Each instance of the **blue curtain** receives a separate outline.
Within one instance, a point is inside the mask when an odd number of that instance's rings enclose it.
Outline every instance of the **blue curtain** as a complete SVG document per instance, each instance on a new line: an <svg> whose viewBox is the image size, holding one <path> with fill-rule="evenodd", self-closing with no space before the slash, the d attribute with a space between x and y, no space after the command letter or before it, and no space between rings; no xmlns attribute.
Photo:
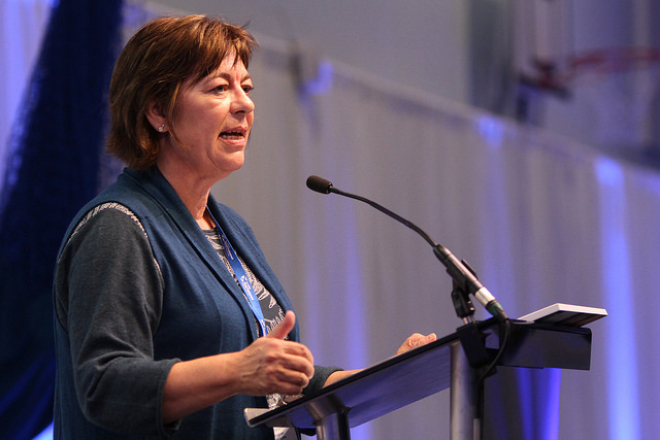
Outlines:
<svg viewBox="0 0 660 440"><path fill-rule="evenodd" d="M122 0L61 0L54 5L37 64L27 88L20 119L11 140L13 154L6 174L0 209L0 434L3 439L31 439L51 422L55 364L54 357L51 287L56 254L67 225L76 211L99 190L98 178L107 112L106 94L112 67L118 49Z"/></svg>

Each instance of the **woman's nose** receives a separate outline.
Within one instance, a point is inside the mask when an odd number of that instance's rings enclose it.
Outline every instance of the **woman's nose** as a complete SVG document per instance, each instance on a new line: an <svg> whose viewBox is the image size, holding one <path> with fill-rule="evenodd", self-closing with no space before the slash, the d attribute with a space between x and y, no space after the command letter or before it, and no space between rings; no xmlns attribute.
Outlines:
<svg viewBox="0 0 660 440"><path fill-rule="evenodd" d="M234 98L232 104L234 112L238 112L242 111L248 113L253 112L255 108L255 104L254 103L247 92L241 88L241 89L234 94Z"/></svg>

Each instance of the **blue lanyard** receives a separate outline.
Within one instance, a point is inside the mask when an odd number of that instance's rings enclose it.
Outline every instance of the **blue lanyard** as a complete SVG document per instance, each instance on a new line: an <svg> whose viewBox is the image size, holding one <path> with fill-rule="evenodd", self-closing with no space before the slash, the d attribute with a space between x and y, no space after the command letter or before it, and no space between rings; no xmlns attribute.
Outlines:
<svg viewBox="0 0 660 440"><path fill-rule="evenodd" d="M216 229L222 242L225 254L233 270L239 285L244 293L253 312L261 328L261 335L265 336L267 332L265 320L258 299L245 270L233 248L227 238L220 225L207 207L208 212L216 226Z"/></svg>

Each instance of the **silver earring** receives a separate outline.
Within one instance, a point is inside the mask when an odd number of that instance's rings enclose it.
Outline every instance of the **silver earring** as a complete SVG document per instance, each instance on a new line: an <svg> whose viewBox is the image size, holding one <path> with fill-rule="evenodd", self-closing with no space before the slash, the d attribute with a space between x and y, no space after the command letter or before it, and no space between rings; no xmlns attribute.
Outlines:
<svg viewBox="0 0 660 440"><path fill-rule="evenodd" d="M163 133L165 130L165 126L166 125L162 124L158 127L158 131L161 133Z"/></svg>

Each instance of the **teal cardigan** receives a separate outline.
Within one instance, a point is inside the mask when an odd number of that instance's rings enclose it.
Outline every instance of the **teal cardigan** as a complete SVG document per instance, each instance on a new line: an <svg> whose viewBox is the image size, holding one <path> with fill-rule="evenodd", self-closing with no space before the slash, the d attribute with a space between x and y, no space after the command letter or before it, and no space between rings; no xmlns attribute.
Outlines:
<svg viewBox="0 0 660 440"><path fill-rule="evenodd" d="M243 417L243 408L268 406L264 397L237 395L191 415L169 426L163 425L161 418L162 390L169 370L177 361L242 350L258 337L257 323L239 287L175 191L158 170L139 172L127 169L114 184L85 206L72 221L61 246L54 283L57 371L55 405L55 438L134 439L156 438L207 439L272 439L272 429L247 427ZM237 252L285 310L292 310L292 304L268 264L251 229L240 216L211 197L208 206ZM316 367L316 373L305 393L320 389L327 378L336 368ZM298 324L288 337L299 342ZM98 209L116 203L120 209Z"/></svg>

